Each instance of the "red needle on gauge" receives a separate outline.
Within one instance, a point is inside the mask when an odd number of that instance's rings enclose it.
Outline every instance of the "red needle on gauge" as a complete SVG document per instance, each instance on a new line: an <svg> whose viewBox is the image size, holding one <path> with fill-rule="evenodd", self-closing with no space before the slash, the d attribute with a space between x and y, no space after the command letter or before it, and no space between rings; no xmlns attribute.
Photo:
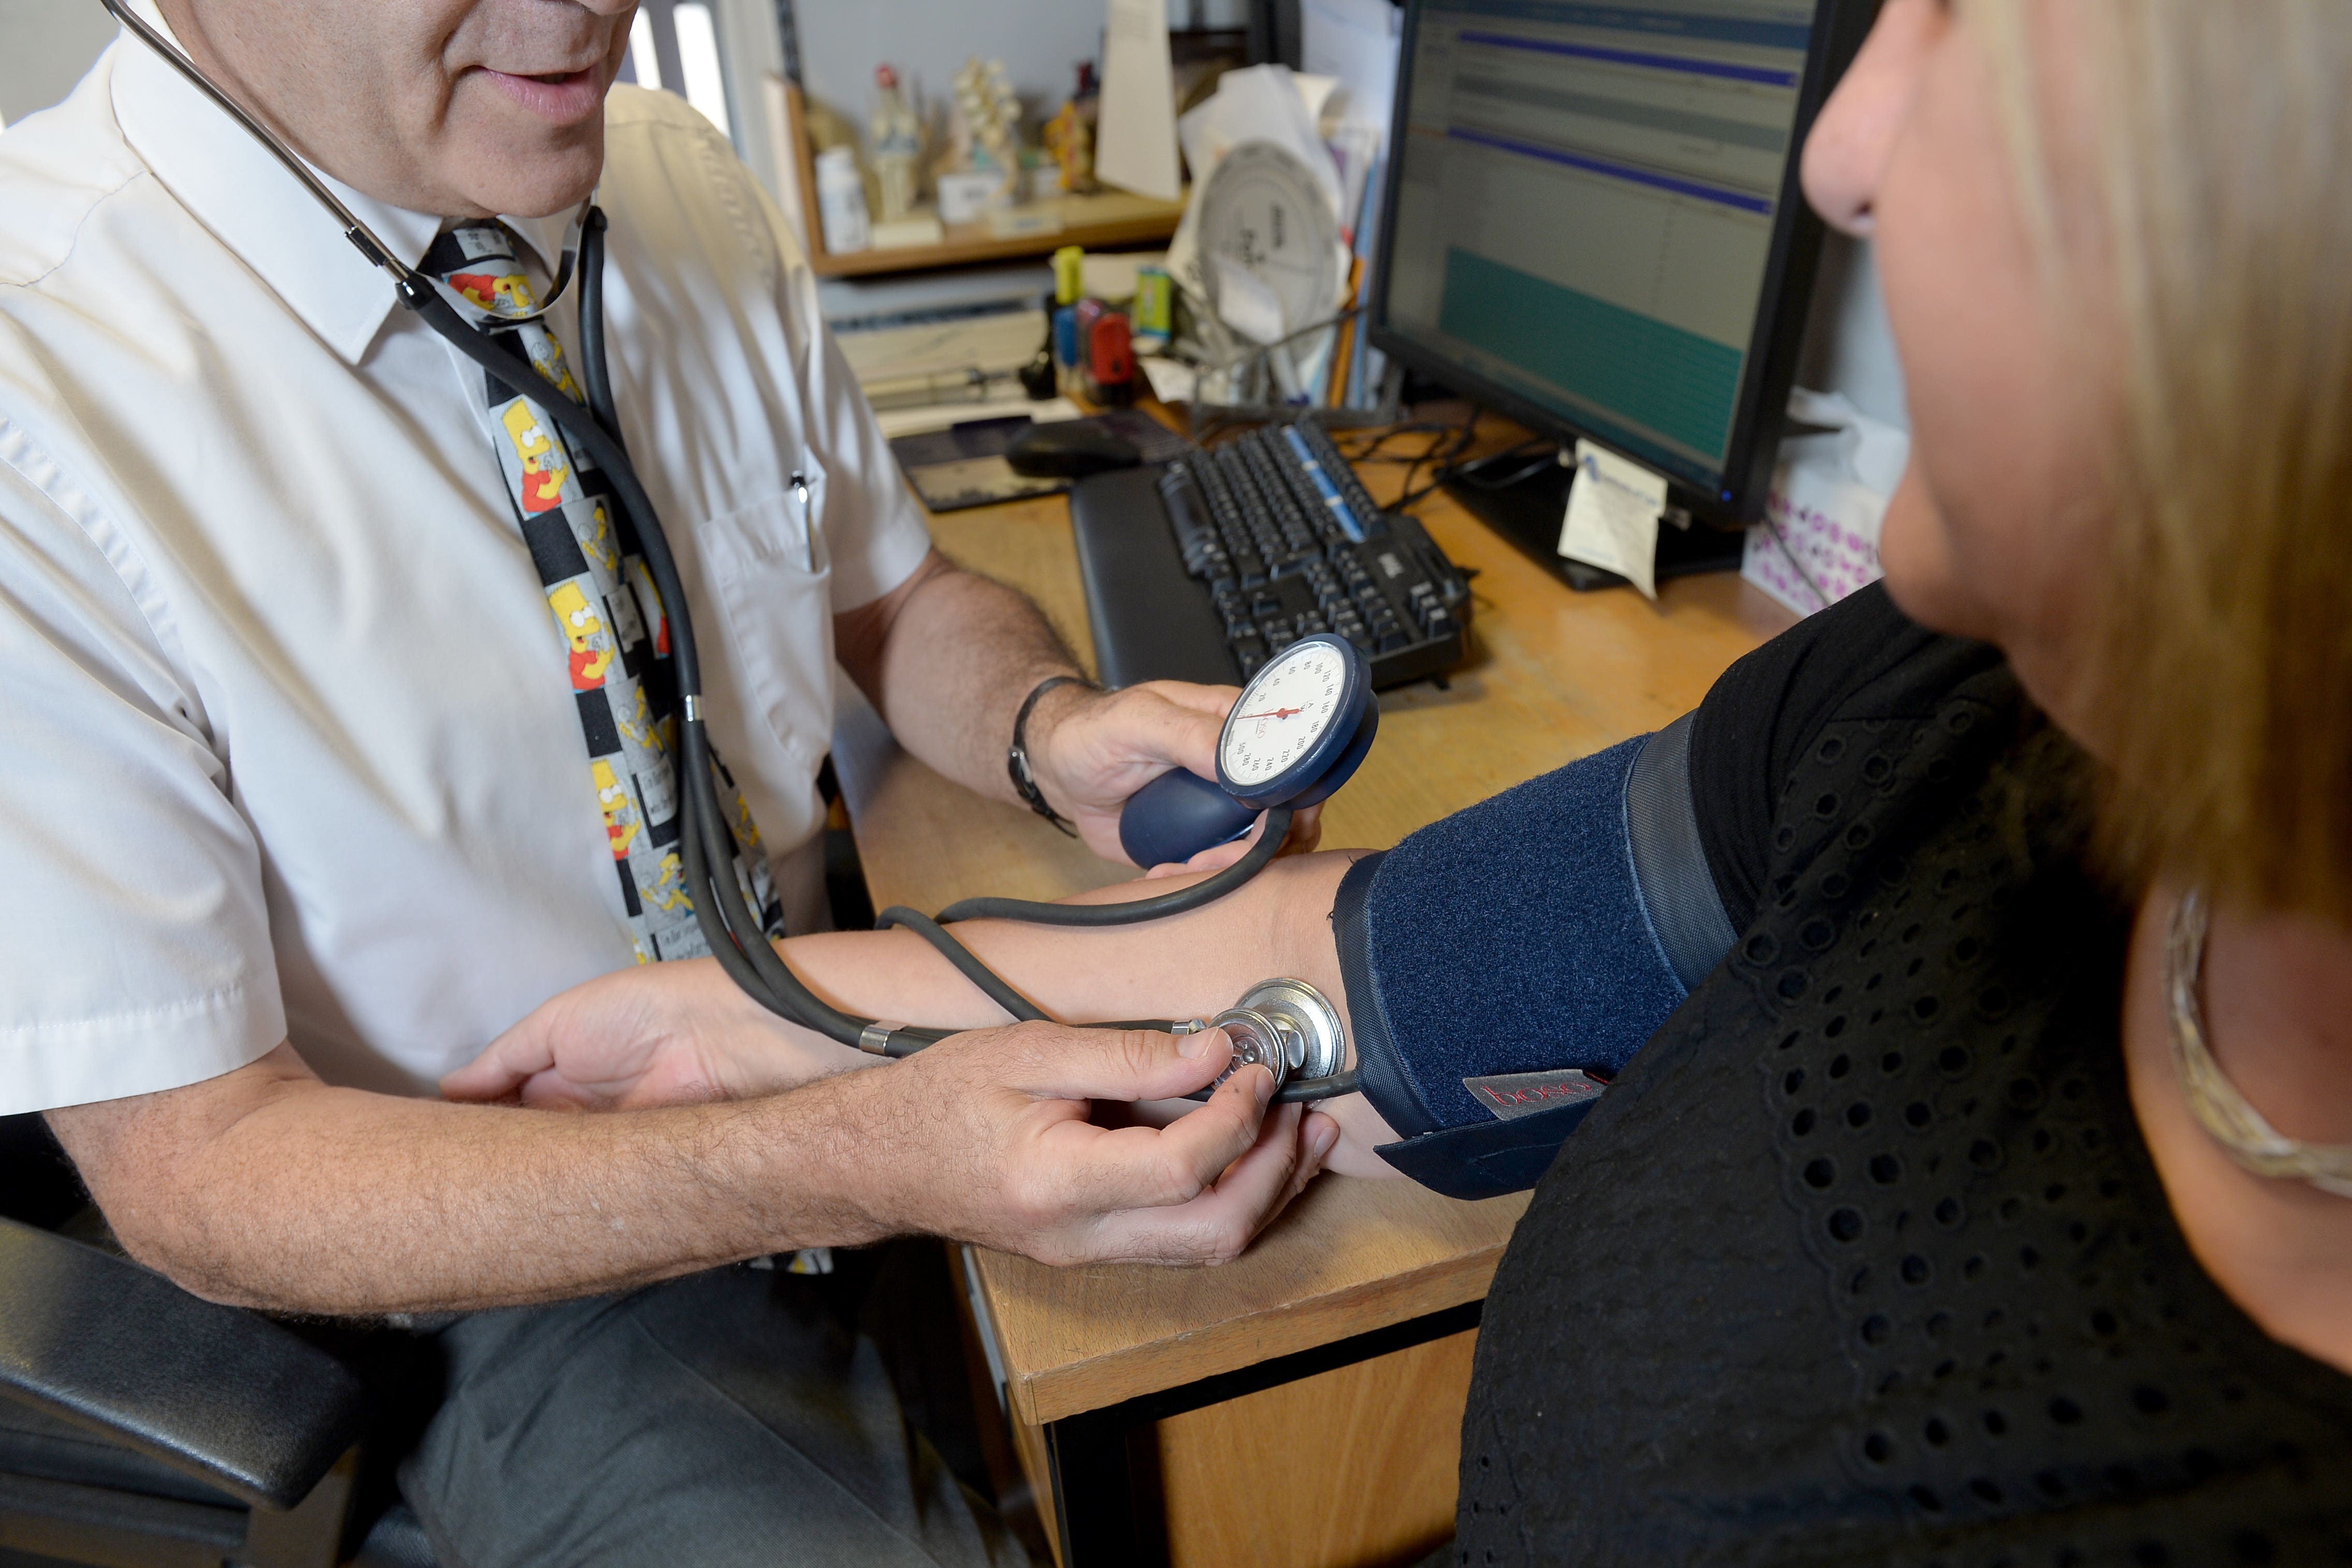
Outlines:
<svg viewBox="0 0 2352 1568"><path fill-rule="evenodd" d="M1241 716L1244 719L1273 718L1284 718L1294 716L1304 711L1303 707L1286 707L1261 713Z"/></svg>

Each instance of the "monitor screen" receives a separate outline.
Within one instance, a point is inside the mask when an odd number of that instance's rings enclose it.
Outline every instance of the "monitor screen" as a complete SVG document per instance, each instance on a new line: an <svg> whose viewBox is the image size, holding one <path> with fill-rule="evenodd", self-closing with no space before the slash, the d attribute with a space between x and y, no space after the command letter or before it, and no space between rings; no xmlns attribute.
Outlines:
<svg viewBox="0 0 2352 1568"><path fill-rule="evenodd" d="M1408 11L1375 326L1383 347L1470 393L1498 392L1504 407L1618 447L1715 502L1738 506L1748 479L1741 439L1759 403L1759 359L1778 334L1792 354L1806 300L1795 298L1791 325L1772 296L1809 292L1819 232L1792 274L1790 240L1805 218L1793 175L1797 141L1822 93L1824 13L1853 6L1789 0L1423 0Z"/></svg>

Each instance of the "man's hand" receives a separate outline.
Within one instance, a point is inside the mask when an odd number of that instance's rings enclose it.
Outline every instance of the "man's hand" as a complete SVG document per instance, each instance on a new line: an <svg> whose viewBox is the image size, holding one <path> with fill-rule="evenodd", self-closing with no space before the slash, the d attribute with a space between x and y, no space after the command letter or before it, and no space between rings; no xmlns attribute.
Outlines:
<svg viewBox="0 0 2352 1568"><path fill-rule="evenodd" d="M1080 838L1103 858L1130 863L1118 840L1118 818L1129 797L1171 767L1184 767L1203 779L1216 779L1215 747L1223 722L1239 693L1237 688L1158 680L1108 693L1064 686L1045 695L1031 716L1026 737L1033 768L1049 803L1076 824ZM1282 852L1309 852L1319 841L1319 806L1297 812ZM1203 852L1182 869L1197 872L1217 870L1241 857L1252 840L1245 839Z"/></svg>
<svg viewBox="0 0 2352 1568"><path fill-rule="evenodd" d="M1265 1115L1266 1074L1253 1066L1168 1129L1088 1125L1089 1100L1176 1096L1209 1084L1231 1058L1223 1037L1094 1031L1031 1023L957 1036L908 1060L756 1099L605 1115L562 1115L443 1103L324 1085L286 1044L247 1066L194 1085L49 1112L47 1118L130 1254L207 1298L278 1311L343 1315L501 1306L610 1291L779 1250L929 1231L1020 1251L1054 1264L1102 1260L1203 1264L1230 1259L1310 1179L1339 1133L1329 1118L1288 1108Z"/></svg>
<svg viewBox="0 0 2352 1568"><path fill-rule="evenodd" d="M841 1189L883 1235L915 1228L1021 1252L1045 1261L1220 1262L1234 1255L1317 1172L1340 1134L1332 1117L1286 1105L1266 1116L1271 1077L1251 1067L1163 1127L1092 1125L1090 1102L1172 1100L1210 1084L1231 1057L1223 1030L1184 1037L1030 1023L969 1030L889 1065L835 1045L836 1067L874 1066L853 1082L815 1087L845 1177ZM520 1100L530 1105L635 1109L687 1100L743 1097L787 1087L753 1054L730 1050L730 984L710 961L622 971L555 998L441 1085L452 1100Z"/></svg>
<svg viewBox="0 0 2352 1568"><path fill-rule="evenodd" d="M1091 1100L1135 1101L1179 1096L1209 1085L1231 1059L1222 1030L1178 1038L1155 1031L1108 1031L1026 1023L954 1036L898 1063L811 1092L838 1096L846 1157L856 1161L876 1219L886 1230L912 1228L1021 1253L1055 1266L1108 1260L1211 1265L1232 1260L1314 1176L1339 1132L1330 1118L1287 1104L1265 1113L1275 1084L1263 1068L1244 1067L1199 1108L1165 1127L1097 1127L1088 1119Z"/></svg>
<svg viewBox="0 0 2352 1568"><path fill-rule="evenodd" d="M835 658L884 716L901 746L945 776L1003 800L1015 798L1006 774L1006 749L1018 706L1043 679L1076 673L1073 655L1033 603L1003 585L961 570L934 549L919 569L880 600L835 616ZM1108 695L1071 684L1045 693L1033 709L1024 736L1032 768L1047 801L1098 855L1127 864L1118 836L1118 814L1131 793L1174 766L1213 780L1215 739L1238 692L1231 687L1154 681ZM1319 841L1319 812L1311 809L1297 813L1284 852L1305 852ZM1244 852L1238 842L1207 851L1186 869L1208 872L1230 863Z"/></svg>
<svg viewBox="0 0 2352 1568"><path fill-rule="evenodd" d="M877 1060L777 1019L729 979L715 961L708 958L637 967L604 975L552 998L500 1036L473 1061L444 1077L439 1088L453 1102L518 1103L539 1109L623 1110L756 1097Z"/></svg>

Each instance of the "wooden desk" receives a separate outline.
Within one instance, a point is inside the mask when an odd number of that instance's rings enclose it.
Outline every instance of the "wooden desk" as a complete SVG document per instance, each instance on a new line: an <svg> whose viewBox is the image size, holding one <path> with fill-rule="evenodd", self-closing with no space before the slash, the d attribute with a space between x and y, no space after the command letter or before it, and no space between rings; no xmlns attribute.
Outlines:
<svg viewBox="0 0 2352 1568"><path fill-rule="evenodd" d="M1461 1204L1405 1182L1323 1177L1236 1262L1211 1271L1107 1266L1059 1270L1001 1253L969 1251L974 1293L1000 1356L1021 1459L1064 1564L1138 1562L1165 1552L1174 1563L1367 1564L1412 1561L1451 1531L1462 1412L1477 1312L1525 1197ZM1326 807L1326 845L1380 847L1515 783L1664 724L1695 706L1724 667L1793 618L1730 574L1670 582L1654 606L1625 589L1577 596L1439 495L1418 507L1431 533L1458 564L1475 569L1472 658L1443 689L1427 683L1383 695L1381 737L1352 783ZM973 893L1055 897L1132 874L1100 861L1022 809L977 798L893 751L844 777L874 904L934 908ZM1064 499L1055 497L935 517L931 527L945 552L1031 593L1083 658L1092 650ZM1394 495L1398 469L1370 467L1364 477L1378 498Z"/></svg>

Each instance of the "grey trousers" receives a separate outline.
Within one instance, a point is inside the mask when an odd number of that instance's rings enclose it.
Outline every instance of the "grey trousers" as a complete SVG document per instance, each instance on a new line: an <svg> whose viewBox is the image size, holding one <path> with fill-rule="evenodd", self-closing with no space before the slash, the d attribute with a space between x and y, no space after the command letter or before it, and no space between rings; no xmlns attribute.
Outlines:
<svg viewBox="0 0 2352 1568"><path fill-rule="evenodd" d="M1024 1564L1028 1559L987 1506L971 1494L905 1420L876 1343L845 1328L824 1307L813 1280L733 1267L613 1297L474 1314L441 1331L449 1379L445 1399L399 1479L445 1568L596 1565L601 1568L733 1568L740 1564Z"/></svg>

